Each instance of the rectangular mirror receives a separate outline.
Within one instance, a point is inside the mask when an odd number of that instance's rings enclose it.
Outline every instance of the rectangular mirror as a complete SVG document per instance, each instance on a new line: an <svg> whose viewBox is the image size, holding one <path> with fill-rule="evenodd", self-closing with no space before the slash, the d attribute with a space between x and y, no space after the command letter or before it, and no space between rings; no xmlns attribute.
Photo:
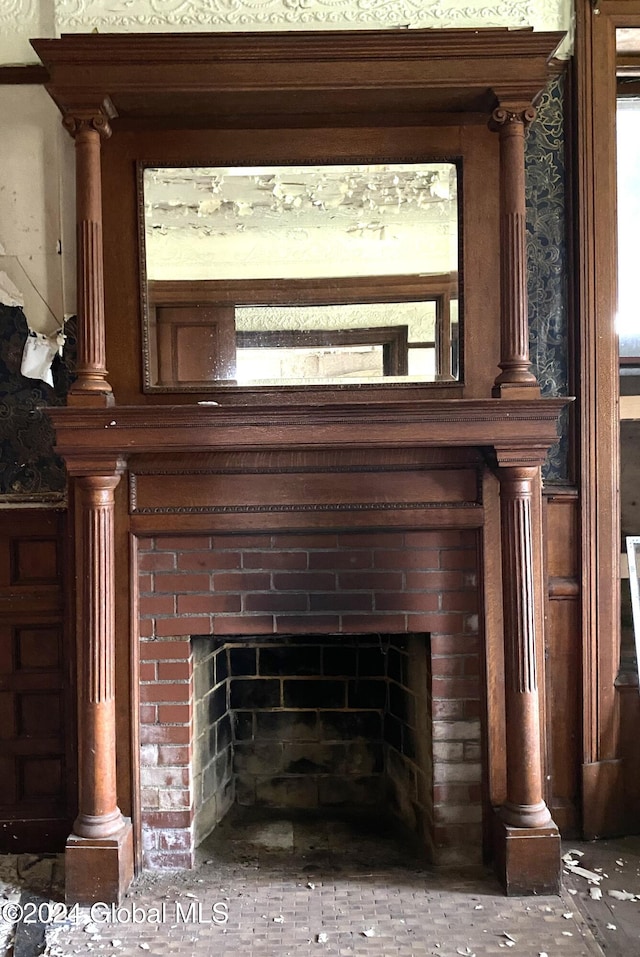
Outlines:
<svg viewBox="0 0 640 957"><path fill-rule="evenodd" d="M147 390L201 391L216 386L338 385L343 384L457 381L460 374L459 242L458 169L454 162L263 167L146 167L141 170L145 381Z"/></svg>

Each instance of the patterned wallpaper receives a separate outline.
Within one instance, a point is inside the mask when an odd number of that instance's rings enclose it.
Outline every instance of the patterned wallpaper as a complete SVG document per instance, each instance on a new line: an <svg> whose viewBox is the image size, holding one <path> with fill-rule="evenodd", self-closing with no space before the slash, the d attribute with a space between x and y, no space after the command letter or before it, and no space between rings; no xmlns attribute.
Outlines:
<svg viewBox="0 0 640 957"><path fill-rule="evenodd" d="M65 498L66 480L63 462L53 453L54 433L44 409L46 405L62 405L72 379L70 355L74 353L74 320L67 322L67 344L64 361L56 356L52 368L55 384L53 389L41 381L23 377L20 372L23 348L28 332L26 320L21 309L0 304L0 503L60 502Z"/></svg>
<svg viewBox="0 0 640 957"><path fill-rule="evenodd" d="M526 147L526 175L530 348L531 360L545 396L568 395L568 276L565 167L564 113L564 79L559 76L550 83L538 107L538 115L528 132ZM544 471L545 480L552 482L568 481L568 418L566 412L561 423L561 438L550 451Z"/></svg>

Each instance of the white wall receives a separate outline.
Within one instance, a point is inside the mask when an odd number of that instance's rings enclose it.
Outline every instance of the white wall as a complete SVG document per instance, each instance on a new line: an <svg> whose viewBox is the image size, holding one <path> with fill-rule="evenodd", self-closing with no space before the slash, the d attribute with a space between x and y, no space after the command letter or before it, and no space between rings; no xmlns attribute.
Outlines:
<svg viewBox="0 0 640 957"><path fill-rule="evenodd" d="M572 0L237 0L232 5L226 0L0 0L0 64L25 64L39 62L29 43L29 37L55 37L61 33L124 32L267 30L272 29L375 29L409 27L533 27L539 30L571 30ZM75 308L73 288L74 235L72 193L73 148L71 139L61 130L58 114L41 87L0 86L0 268L24 297L26 317L33 328L50 332ZM58 240L62 240L62 256L57 253Z"/></svg>

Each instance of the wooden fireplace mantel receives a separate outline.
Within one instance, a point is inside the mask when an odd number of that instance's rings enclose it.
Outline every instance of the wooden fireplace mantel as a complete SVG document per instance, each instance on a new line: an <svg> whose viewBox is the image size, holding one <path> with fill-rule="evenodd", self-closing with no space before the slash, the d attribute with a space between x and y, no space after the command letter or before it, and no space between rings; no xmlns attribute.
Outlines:
<svg viewBox="0 0 640 957"><path fill-rule="evenodd" d="M329 406L268 407L263 409L202 405L156 406L113 406L107 409L68 407L48 410L56 430L56 448L72 473L95 465L96 460L136 453L161 453L292 449L362 449L416 447L482 447L540 464L556 439L558 416L569 399L558 398L522 400L426 400L422 402L391 402L365 405L345 403Z"/></svg>
<svg viewBox="0 0 640 957"><path fill-rule="evenodd" d="M78 255L78 373L66 408L48 410L56 431L56 446L76 484L76 566L82 573L77 619L81 778L79 813L67 846L67 897L82 902L121 899L132 876L133 829L118 807L115 743L116 577L125 582L124 605L135 620L135 583L116 564L116 548L134 551L134 507L118 487L127 468L145 473L144 455L154 457L159 478L174 496L171 474L178 458L225 455L242 474L243 456L251 455L263 502L273 495L273 459L292 455L311 470L323 454L329 509L342 507L341 523L353 500L339 502L341 480L359 452L378 479L376 507L400 510L419 502L430 464L418 461L414 450L445 450L463 475L460 501L479 530L492 523L494 551L481 591L491 599L499 625L487 640L504 642L504 700L493 707L504 711L504 784L494 804L500 804L494 850L508 891L546 894L558 889L560 876L559 834L544 800L539 695L544 601L541 550L540 467L557 434L557 419L567 399L543 399L529 360L525 232L524 141L563 34L488 29L153 35L76 35L32 42L49 73L47 87L75 141ZM229 164L339 161L366 154L383 162L393 154L456 156L465 168L463 273L465 380L438 391L427 386L294 391L209 389L200 395L175 396L175 406L146 393L143 381L135 165L151 159L170 165L201 163L218 148ZM501 487L499 510L475 495L486 460ZM295 514L297 485L281 482L279 503ZM385 480L403 454L406 482ZM434 500L433 521L446 525L451 513ZM502 748L501 730L489 727L489 750ZM350 475L350 494L357 495L358 474ZM134 691L130 723L136 723ZM102 202L103 179L110 203ZM207 473L200 461L193 474Z"/></svg>

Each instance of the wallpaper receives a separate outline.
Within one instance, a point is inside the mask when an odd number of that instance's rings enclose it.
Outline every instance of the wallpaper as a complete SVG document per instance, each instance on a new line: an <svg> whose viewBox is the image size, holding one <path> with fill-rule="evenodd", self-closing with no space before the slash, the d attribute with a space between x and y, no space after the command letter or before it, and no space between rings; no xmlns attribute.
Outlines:
<svg viewBox="0 0 640 957"><path fill-rule="evenodd" d="M567 256L564 115L564 82L561 76L551 82L538 107L538 115L528 132L526 146L526 175L529 315L531 360L545 396L568 395L568 260ZM561 422L561 435L559 441L550 451L544 471L545 480L549 482L568 481L568 423L566 412Z"/></svg>
<svg viewBox="0 0 640 957"><path fill-rule="evenodd" d="M63 463L53 452L54 432L43 407L63 404L72 378L70 357L74 350L73 320L67 322L68 344L64 361L57 357L53 362L54 389L39 380L25 378L20 372L23 348L28 332L26 320L21 309L0 304L0 503L58 502L64 499L66 481Z"/></svg>

